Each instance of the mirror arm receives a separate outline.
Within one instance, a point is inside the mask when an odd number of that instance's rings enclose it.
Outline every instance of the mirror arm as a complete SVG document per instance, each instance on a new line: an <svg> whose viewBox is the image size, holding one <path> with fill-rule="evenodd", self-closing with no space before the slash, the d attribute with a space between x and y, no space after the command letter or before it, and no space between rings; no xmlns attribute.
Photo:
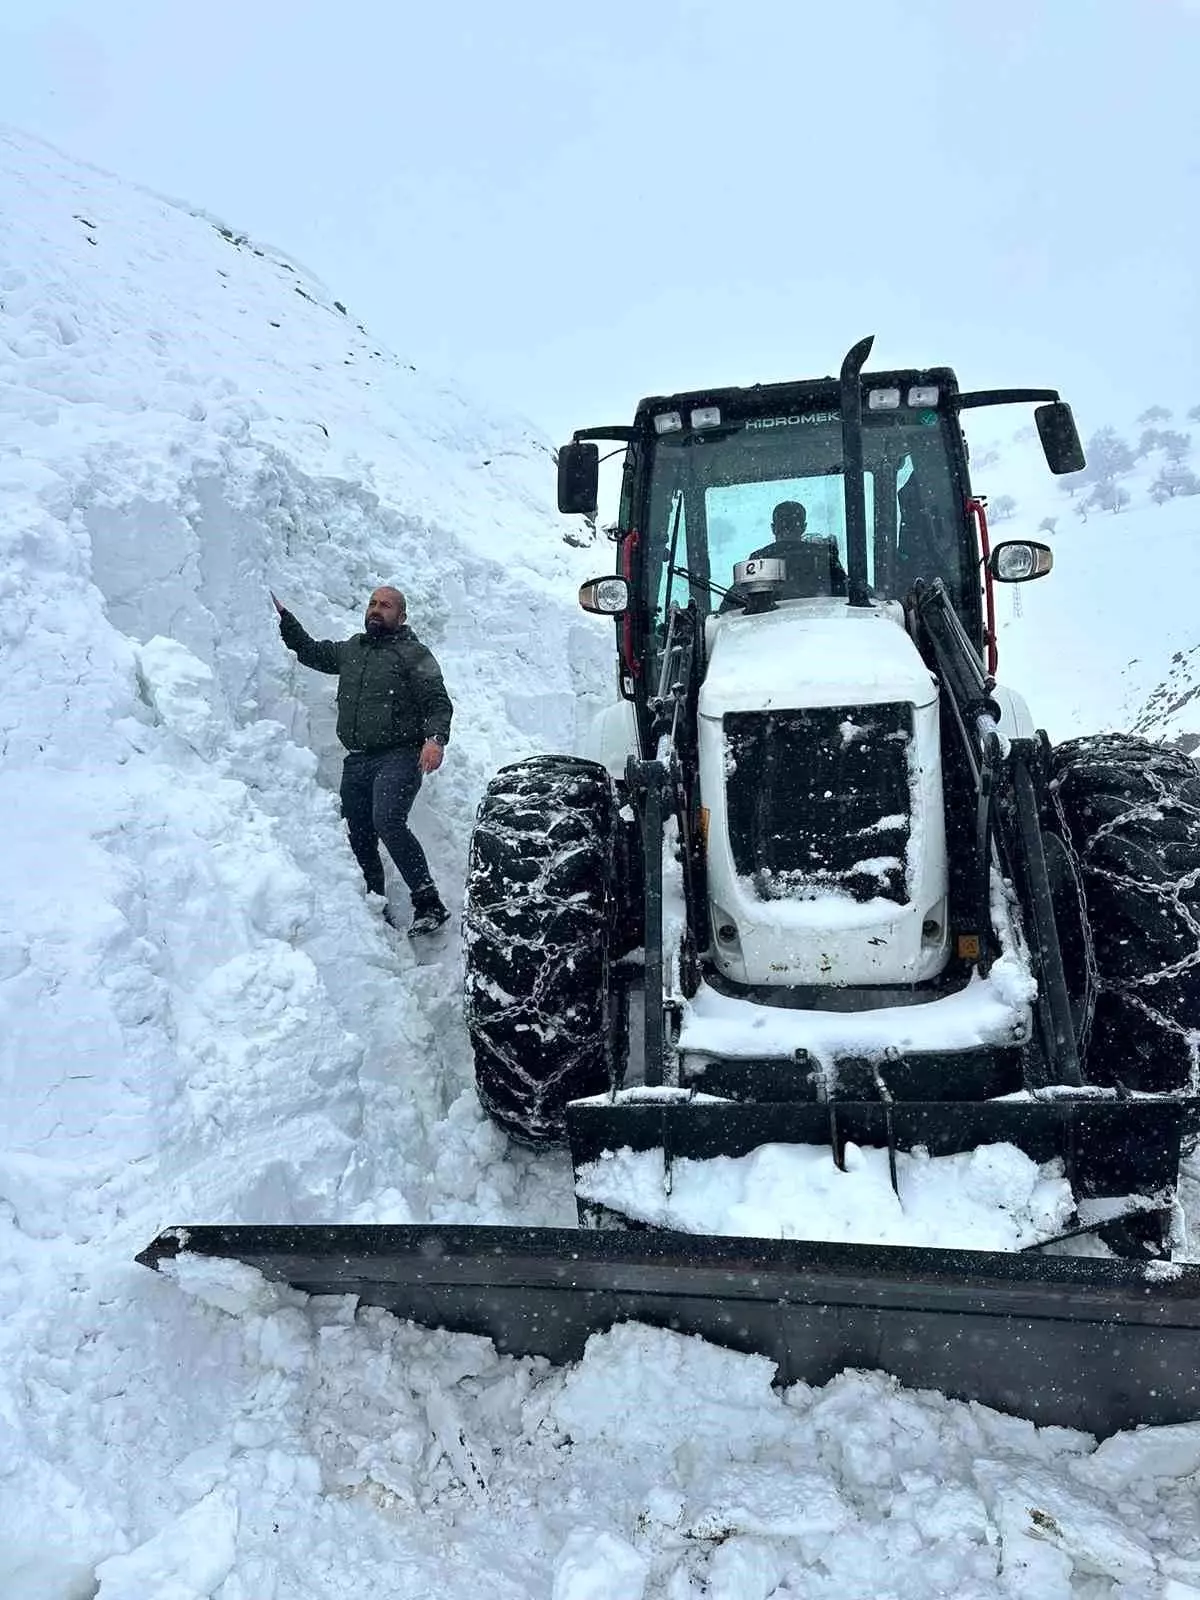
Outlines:
<svg viewBox="0 0 1200 1600"><path fill-rule="evenodd" d="M1057 390L1013 388L972 391L959 394L951 398L950 403L957 410L989 406L1019 403L1060 402L1061 396Z"/></svg>

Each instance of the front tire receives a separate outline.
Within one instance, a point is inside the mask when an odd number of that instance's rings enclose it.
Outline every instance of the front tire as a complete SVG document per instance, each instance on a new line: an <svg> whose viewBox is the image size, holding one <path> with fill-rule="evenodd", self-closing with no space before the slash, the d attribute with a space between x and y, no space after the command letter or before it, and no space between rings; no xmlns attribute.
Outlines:
<svg viewBox="0 0 1200 1600"><path fill-rule="evenodd" d="M1190 757L1173 748L1122 734L1106 734L1069 741L1053 751L1054 801L1058 828L1073 860L1087 909L1076 961L1088 961L1089 973L1076 972L1076 989L1087 987L1094 997L1094 1010L1084 1022L1081 1044L1086 1081L1138 1091L1172 1093L1193 1087L1200 1050L1200 771Z"/></svg>
<svg viewBox="0 0 1200 1600"><path fill-rule="evenodd" d="M539 756L506 767L492 780L479 808L471 844L464 909L466 1019L475 1054L477 1092L484 1109L508 1135L537 1145L563 1142L566 1104L571 1100L603 1091L608 1085L613 1020L610 969L615 887L616 799L608 772L598 763L565 756Z"/></svg>

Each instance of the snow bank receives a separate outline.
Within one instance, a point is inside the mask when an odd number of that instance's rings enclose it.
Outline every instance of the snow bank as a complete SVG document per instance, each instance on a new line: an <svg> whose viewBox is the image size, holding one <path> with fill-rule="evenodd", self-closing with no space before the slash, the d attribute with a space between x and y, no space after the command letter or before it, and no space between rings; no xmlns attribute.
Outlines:
<svg viewBox="0 0 1200 1600"><path fill-rule="evenodd" d="M632 1324L593 1337L573 1369L498 1356L486 1340L419 1330L345 1298L315 1300L263 1283L233 1316L211 1305L220 1265L205 1261L175 1284L135 1270L104 1272L79 1285L71 1316L50 1327L26 1298L8 1325L27 1341L22 1431L44 1454L0 1452L7 1543L0 1557L0 1593L26 1600L12 1573L37 1574L39 1600L90 1595L185 1600L337 1600L367 1592L409 1597L557 1597L561 1600L667 1600L711 1594L734 1600L867 1594L930 1600L946 1594L1072 1600L1085 1593L1159 1596L1192 1577L1199 1426L1128 1433L1096 1449L1087 1435L1033 1425L902 1388L882 1375L848 1372L822 1388L774 1389L771 1362Z"/></svg>
<svg viewBox="0 0 1200 1600"><path fill-rule="evenodd" d="M431 1132L469 1081L460 1030L452 1024L454 971L424 976L366 906L337 814L331 681L303 671L280 643L267 591L272 586L317 634L349 634L374 583L392 578L407 590L414 626L438 654L459 709L450 759L420 801L416 818L450 902L456 901L473 806L497 762L535 748L573 748L580 718L608 672L608 638L572 607L575 582L597 556L568 549L546 497L553 473L547 445L521 423L493 417L382 351L320 284L231 231L8 133L0 134L0 198L6 229L0 284L0 525L4 693L0 818L9 868L0 887L0 1099L8 1134L0 1161L0 1193L24 1233L95 1240L121 1215L154 1226L180 1216L274 1220L357 1217L387 1187L391 1215L430 1213ZM459 1200L482 1178L471 1135L459 1143Z"/></svg>

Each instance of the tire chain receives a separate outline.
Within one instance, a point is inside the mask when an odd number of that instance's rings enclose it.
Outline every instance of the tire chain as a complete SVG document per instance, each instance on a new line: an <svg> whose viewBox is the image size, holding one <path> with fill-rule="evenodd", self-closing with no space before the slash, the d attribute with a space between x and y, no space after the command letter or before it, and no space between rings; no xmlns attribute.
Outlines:
<svg viewBox="0 0 1200 1600"><path fill-rule="evenodd" d="M472 913L472 922L499 944L518 945L526 949L562 956L568 952L569 946L552 943L546 936L535 938L523 937L509 930L500 928L487 916L486 911L475 908ZM560 865L579 847L575 846L548 858L537 880L531 880L529 887L547 909L553 908L568 909L578 897L561 898L546 892L542 886L554 868ZM509 995L512 1005L490 1013L487 1021L498 1020L520 1013L528 1018L530 1014L541 1019L547 1030L562 1034L564 1030L561 1019L552 1018L538 1009L537 993L529 1001ZM498 838L507 838L516 846L528 842L514 830L489 825L486 831ZM482 936L473 929L469 937L471 942ZM522 1076L532 1083L537 1082L522 1071Z"/></svg>
<svg viewBox="0 0 1200 1600"><path fill-rule="evenodd" d="M1197 947L1179 962L1131 979L1112 981L1103 978L1097 961L1090 917L1087 913L1087 895L1083 858L1075 846L1060 795L1060 787L1066 773L1057 773L1050 786L1052 803L1059 826L1059 839L1069 855L1084 901L1081 923L1090 997L1079 1042L1080 1056L1086 1058L1097 996L1102 992L1119 994L1164 1030L1175 1033L1194 1056L1197 1032L1158 1010L1137 991L1176 977L1200 965L1200 921L1182 901L1183 892L1200 881L1200 866L1169 885L1149 884L1091 863L1086 870L1114 885L1149 894L1168 902L1182 917L1197 939ZM1099 826L1087 842L1086 850L1125 825L1169 811L1180 803L1180 797L1169 790L1151 763L1146 765L1143 775L1156 791L1157 800L1132 803L1127 809Z"/></svg>
<svg viewBox="0 0 1200 1600"><path fill-rule="evenodd" d="M574 1031L562 996L545 995L572 970L572 958L602 936L601 925L610 919L610 885L604 885L602 904L582 889L560 894L545 887L573 854L598 851L599 837L589 831L554 846L553 829L563 817L587 818L597 768L590 763L554 772L552 758L533 758L547 763L497 777L480 809L475 837L490 837L501 846L491 863L480 863L473 844L464 930L468 954L467 1021L476 1038L477 1084L484 1106L510 1134L539 1144L560 1136L553 1110L554 1088L590 1071L589 1055L597 1046L594 1023L589 1029L585 996L579 1000L581 1031ZM485 951L524 950L536 956L530 993L512 995L489 970L472 973L471 948L477 944ZM547 927L570 912L584 911L596 930L561 942L548 936ZM528 931L497 923L492 914L494 907L522 903L537 907ZM537 1072L538 1052L522 1051L513 1036L517 1029L558 1043L559 1050L545 1052ZM505 821L505 809L540 812L549 820L540 832ZM513 878L505 869L506 861L534 861L536 848L537 871L532 877ZM471 887L493 876L484 904L472 903ZM480 990L488 997L479 1009L476 994ZM496 989L508 995L509 1004L497 1000Z"/></svg>

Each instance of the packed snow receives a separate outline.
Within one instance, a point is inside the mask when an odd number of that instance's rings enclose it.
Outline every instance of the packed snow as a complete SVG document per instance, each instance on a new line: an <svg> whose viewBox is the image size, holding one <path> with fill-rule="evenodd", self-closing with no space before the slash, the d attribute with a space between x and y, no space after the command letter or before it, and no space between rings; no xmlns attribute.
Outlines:
<svg viewBox="0 0 1200 1600"><path fill-rule="evenodd" d="M1075 1204L1059 1162L1039 1165L1010 1144L983 1145L967 1153L932 1158L925 1150L896 1153L897 1187L892 1189L887 1150L862 1148L848 1141L840 1169L825 1147L764 1144L745 1157L675 1158L667 1174L662 1151L618 1150L580 1168L576 1186L580 1197L640 1222L700 1234L1009 1251L1053 1238L1065 1228Z"/></svg>
<svg viewBox="0 0 1200 1600"><path fill-rule="evenodd" d="M1025 1024L1023 1008L1033 996L1032 980L1026 966L1010 954L998 958L987 978L975 977L962 990L921 1006L885 1006L869 1012L805 1011L765 1005L723 994L704 983L684 1008L680 1037L681 1048L735 1058L792 1058L798 1050L808 1052L820 1063L831 1063L835 1055L880 1054L892 1048L905 1053L1009 1044L1020 1038Z"/></svg>
<svg viewBox="0 0 1200 1600"><path fill-rule="evenodd" d="M235 1264L184 1259L155 1276L132 1258L165 1225L186 1221L573 1222L567 1159L511 1150L477 1110L460 1014L454 939L421 962L366 899L337 815L331 683L301 670L278 641L269 587L318 635L346 636L376 581L403 586L415 630L437 653L458 709L452 746L413 815L447 900L457 905L473 807L496 765L537 749L572 748L611 683L610 630L573 609L575 585L610 556L569 546L550 507L550 443L383 351L330 290L235 229L142 192L12 132L0 132L0 738L0 1111L0 1595L5 1600L329 1600L355 1595L647 1600L1038 1595L1039 1600L1200 1595L1200 1427L1158 1428L1097 1443L851 1371L822 1388L774 1388L771 1363L637 1325L596 1336L573 1368L501 1356L483 1339L413 1327L347 1299L308 1299Z"/></svg>

